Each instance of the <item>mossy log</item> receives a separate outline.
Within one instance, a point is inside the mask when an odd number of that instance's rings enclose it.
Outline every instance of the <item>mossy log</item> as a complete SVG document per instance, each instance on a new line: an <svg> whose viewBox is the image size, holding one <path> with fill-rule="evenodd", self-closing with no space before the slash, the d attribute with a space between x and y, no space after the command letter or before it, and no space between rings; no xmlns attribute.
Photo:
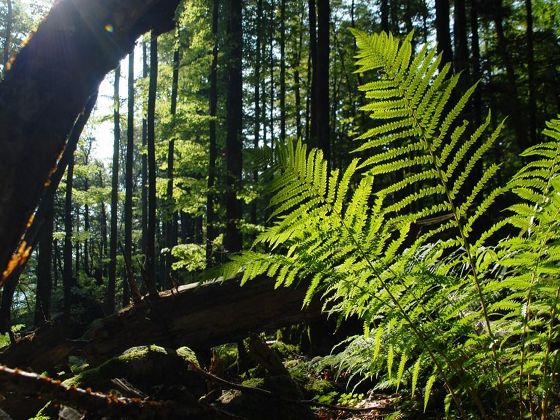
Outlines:
<svg viewBox="0 0 560 420"><path fill-rule="evenodd" d="M42 328L34 334L22 338L0 355L0 362L8 366L25 368L40 372L51 369L64 363L71 353L79 354L95 366L131 347L152 344L173 348L187 346L196 350L207 349L215 345L236 341L254 332L271 330L296 323L315 320L321 317L320 302L315 302L303 310L301 306L305 293L305 287L274 289L273 279L261 278L250 282L241 287L238 281L212 282L200 286L194 285L181 286L178 290L161 293L158 299L144 298L141 303L95 322L80 340L65 340L57 327Z"/></svg>

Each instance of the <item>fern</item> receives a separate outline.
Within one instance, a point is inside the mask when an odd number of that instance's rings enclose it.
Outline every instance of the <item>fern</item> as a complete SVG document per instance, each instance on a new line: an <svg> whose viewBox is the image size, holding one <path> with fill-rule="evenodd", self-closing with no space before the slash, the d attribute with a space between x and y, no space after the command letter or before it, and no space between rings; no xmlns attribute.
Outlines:
<svg viewBox="0 0 560 420"><path fill-rule="evenodd" d="M410 35L401 41L384 33L371 35L356 31L358 72L375 74L376 79L360 87L369 101L363 108L377 124L357 138L356 157L345 170L329 170L321 151L292 140L277 149L277 176L270 185L273 225L258 237L255 244L274 253L249 251L234 257L223 272L231 274L243 271L243 283L264 274L275 278L277 288L305 280L308 287L304 305L319 295L323 299L324 309L341 317L356 315L364 322L365 335L348 340L339 356L333 356L343 370L351 370L350 378L377 377L379 387L410 387L413 393L424 383L424 407L428 402L432 387L441 378L460 416L466 406L465 394L484 417L483 395L497 391L501 402L511 397L511 389L517 388L520 404L531 406L537 392L541 411L546 412L559 362L554 344L558 336L560 293L560 177L560 121L552 121L545 132L551 141L528 149L523 156L533 159L504 187L493 187L500 165L482 165L484 156L499 137L503 123L490 130L490 113L478 128L460 118L476 85L460 96L456 91L459 75L453 75L431 48L424 46L413 59ZM501 195L511 190L520 200L509 209L511 215L483 231L480 221ZM503 228L518 229L521 233L496 243Z"/></svg>

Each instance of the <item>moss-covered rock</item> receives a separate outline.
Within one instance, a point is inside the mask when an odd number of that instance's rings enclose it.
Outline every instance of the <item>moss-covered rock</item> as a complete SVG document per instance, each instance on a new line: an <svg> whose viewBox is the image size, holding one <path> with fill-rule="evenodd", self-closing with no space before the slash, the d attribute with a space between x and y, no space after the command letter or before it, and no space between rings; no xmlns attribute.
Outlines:
<svg viewBox="0 0 560 420"><path fill-rule="evenodd" d="M205 381L191 369L191 364L199 366L195 353L187 347L182 347L176 350L153 345L133 347L122 354L107 361L98 367L84 371L64 382L65 384L84 388L89 387L96 390L107 391L113 388L112 378L124 378L129 382L143 390L151 389L155 386L167 385L184 386L192 395L202 395L206 388Z"/></svg>

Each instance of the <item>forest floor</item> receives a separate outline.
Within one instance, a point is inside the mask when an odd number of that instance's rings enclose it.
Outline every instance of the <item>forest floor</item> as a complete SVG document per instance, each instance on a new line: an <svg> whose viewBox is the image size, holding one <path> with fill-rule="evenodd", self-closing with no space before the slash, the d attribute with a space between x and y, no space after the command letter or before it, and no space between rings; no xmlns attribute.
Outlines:
<svg viewBox="0 0 560 420"><path fill-rule="evenodd" d="M45 420L62 418L70 420L107 418L112 419L156 418L237 419L297 420L314 419L369 419L384 418L394 413L403 400L397 395L387 395L373 390L373 384L365 381L357 387L345 372L339 372L329 360L329 356L310 355L310 350L302 351L299 345L285 343L272 336L253 335L239 343L221 345L204 352L195 353L187 347L172 349L154 345L134 347L92 368L84 359L72 355L65 369L49 376L56 380L53 386L64 386L71 391L54 392L43 385L32 396L34 384L22 382L9 392L0 383L0 393L4 397L0 404L0 418ZM77 389L92 390L108 396L108 401L120 398L143 407L136 413L124 404L93 404L77 398L72 392ZM145 401L165 402L166 407L145 407ZM187 415L188 410L201 410L199 414ZM19 378L12 378L14 384Z"/></svg>

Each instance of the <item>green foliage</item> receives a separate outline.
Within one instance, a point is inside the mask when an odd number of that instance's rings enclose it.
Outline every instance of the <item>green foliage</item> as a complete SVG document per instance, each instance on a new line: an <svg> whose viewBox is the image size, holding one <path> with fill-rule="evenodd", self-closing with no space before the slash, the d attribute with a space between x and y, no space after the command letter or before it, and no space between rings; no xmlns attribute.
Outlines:
<svg viewBox="0 0 560 420"><path fill-rule="evenodd" d="M377 388L408 387L413 395L423 385L424 409L428 406L433 388L441 379L448 393L444 406L456 409L460 415L473 404L483 416L497 407L483 408L482 399L502 403L520 398L520 407L546 412L557 370L558 302L560 295L559 239L560 189L560 120L552 121L545 132L551 141L529 149L522 155L531 160L506 187L491 187L500 167L483 159L501 133L503 123L492 129L490 115L476 128L460 118L476 85L460 95L456 89L460 75L450 75L450 65L440 66L441 57L425 46L412 58L411 35L401 41L386 34L369 35L356 31L358 72L374 74L373 80L360 87L369 102L363 107L377 124L356 139L361 143L355 151L364 157L354 159L344 171L330 170L320 151L293 141L278 149L278 169L281 174L270 184L273 225L260 234L256 241L275 253L247 252L235 257L222 271L227 276L243 270L243 282L264 275L276 278L276 286L288 286L303 280L309 285L304 305L321 295L325 309L342 317L356 315L364 321L364 335L347 340L337 358L341 371L352 371L351 377L377 377ZM511 215L489 227L484 222L500 196L511 191L520 199L510 209ZM507 226L515 235L504 238ZM379 179L391 179L391 183L375 182Z"/></svg>
<svg viewBox="0 0 560 420"><path fill-rule="evenodd" d="M185 270L189 272L203 270L206 266L206 260L205 247L202 245L191 243L186 244L180 244L173 247L171 252L176 261L172 265L172 270Z"/></svg>

